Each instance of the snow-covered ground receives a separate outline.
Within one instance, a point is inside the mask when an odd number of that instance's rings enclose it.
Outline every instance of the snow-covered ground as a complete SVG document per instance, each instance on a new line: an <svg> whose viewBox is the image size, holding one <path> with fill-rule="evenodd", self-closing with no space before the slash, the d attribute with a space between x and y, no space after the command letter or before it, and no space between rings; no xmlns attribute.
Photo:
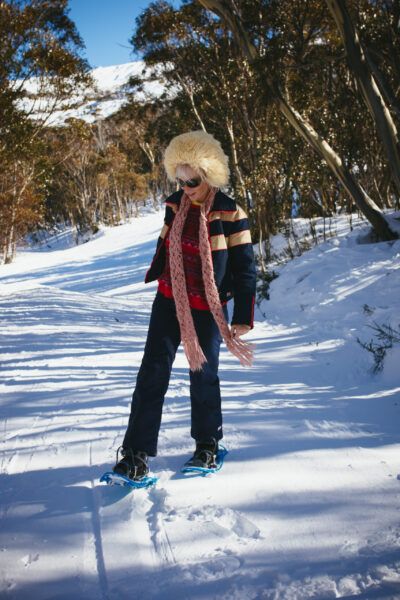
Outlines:
<svg viewBox="0 0 400 600"><path fill-rule="evenodd" d="M204 478L186 478L178 471L194 446L189 434L188 365L180 349L165 404L158 456L150 461L158 482L153 488L131 492L99 484L100 475L111 468L127 422L131 393L141 358L155 285L142 284L162 221L162 212L148 214L125 225L104 230L86 244L71 248L20 252L14 264L0 266L1 453L0 596L5 599L160 600L300 600L333 598L400 599L400 402L399 345L388 354L384 371L375 375L371 374L372 358L356 341L372 339L374 323L399 327L400 243L357 244L365 226L360 225L350 234L345 220L337 220L337 235L285 265L271 287L271 300L257 308L257 323L248 337L258 344L256 366L246 370L224 349L221 356L221 382L223 395L225 443L230 452L220 473Z"/></svg>

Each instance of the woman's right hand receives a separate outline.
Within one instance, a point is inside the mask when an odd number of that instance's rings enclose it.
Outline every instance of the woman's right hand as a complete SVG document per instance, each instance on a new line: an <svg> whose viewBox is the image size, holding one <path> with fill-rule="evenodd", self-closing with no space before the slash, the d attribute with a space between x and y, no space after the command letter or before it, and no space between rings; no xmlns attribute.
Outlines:
<svg viewBox="0 0 400 600"><path fill-rule="evenodd" d="M249 332L251 328L249 325L237 324L236 324L231 326L231 331L230 329L231 337L234 339L240 337L244 335Z"/></svg>

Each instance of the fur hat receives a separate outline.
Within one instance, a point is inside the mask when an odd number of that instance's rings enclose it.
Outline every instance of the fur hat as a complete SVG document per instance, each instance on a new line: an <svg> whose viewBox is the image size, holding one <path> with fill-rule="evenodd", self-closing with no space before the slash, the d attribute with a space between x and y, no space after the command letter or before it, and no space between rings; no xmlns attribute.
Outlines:
<svg viewBox="0 0 400 600"><path fill-rule="evenodd" d="M211 186L218 188L225 186L229 180L229 174L228 159L223 150L220 143L212 135L201 130L196 131L191 131L174 137L170 142L165 152L164 161L164 165L169 179L175 181L177 165L188 164L199 173L203 172Z"/></svg>

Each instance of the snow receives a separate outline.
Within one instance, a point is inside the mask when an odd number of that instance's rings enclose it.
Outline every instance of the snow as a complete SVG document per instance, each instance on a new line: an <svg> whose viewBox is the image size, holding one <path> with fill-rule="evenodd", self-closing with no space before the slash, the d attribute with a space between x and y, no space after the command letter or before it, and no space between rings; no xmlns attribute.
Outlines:
<svg viewBox="0 0 400 600"><path fill-rule="evenodd" d="M271 300L262 302L256 313L256 325L247 338L258 344L255 367L246 370L223 348L220 369L224 417L224 443L229 451L222 470L211 477L184 477L179 469L194 447L189 434L189 385L186 359L179 349L165 403L158 456L151 460L151 472L159 478L154 488L131 492L99 484L99 476L112 466L127 423L131 395L142 354L155 285L142 282L151 259L164 215L155 211L116 228L105 228L85 244L69 248L59 236L50 247L22 250L13 264L0 266L1 460L0 597L13 599L170 600L299 600L339 598L400 598L400 405L399 346L392 347L382 373L372 374L373 359L356 340L371 340L373 323L399 326L400 242L360 244L367 227L359 220L351 233L344 217L334 223L337 234L279 268L280 276L271 283Z"/></svg>
<svg viewBox="0 0 400 600"><path fill-rule="evenodd" d="M159 98L165 91L165 87L162 83L162 78L152 80L150 68L145 68L144 61L134 61L128 63L105 67L98 67L90 71L94 84L94 89L89 88L77 89L74 95L63 103L65 109L53 110L53 100L44 94L34 101L29 98L24 99L21 104L26 111L33 111L34 116L40 116L46 119L47 125L61 125L69 118L78 118L90 123L96 120L106 118L119 110L128 100L127 93L124 88L131 77L143 77L144 72L147 79L143 85L143 89L135 91L135 99L140 102L148 98ZM30 94L37 94L40 89L41 81L36 78L31 78L24 85L25 90ZM72 108L66 108L67 104Z"/></svg>

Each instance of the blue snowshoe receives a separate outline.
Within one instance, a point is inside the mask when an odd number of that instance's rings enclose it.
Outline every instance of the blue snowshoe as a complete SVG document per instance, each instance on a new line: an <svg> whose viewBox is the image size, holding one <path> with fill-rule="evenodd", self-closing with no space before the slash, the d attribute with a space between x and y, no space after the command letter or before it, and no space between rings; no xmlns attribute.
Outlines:
<svg viewBox="0 0 400 600"><path fill-rule="evenodd" d="M148 476L149 469L147 461L147 453L139 451L134 451L130 448L121 447L117 451L117 460L112 472L107 472L102 475L99 482L105 482L110 485L129 486L135 488L145 488L154 484L157 479L153 477ZM121 458L119 455L121 452Z"/></svg>
<svg viewBox="0 0 400 600"><path fill-rule="evenodd" d="M204 476L210 473L214 473L218 471L222 468L225 456L228 452L226 448L213 439L214 440L208 442L196 441L196 449L193 455L182 467L181 472L185 474L199 474Z"/></svg>

